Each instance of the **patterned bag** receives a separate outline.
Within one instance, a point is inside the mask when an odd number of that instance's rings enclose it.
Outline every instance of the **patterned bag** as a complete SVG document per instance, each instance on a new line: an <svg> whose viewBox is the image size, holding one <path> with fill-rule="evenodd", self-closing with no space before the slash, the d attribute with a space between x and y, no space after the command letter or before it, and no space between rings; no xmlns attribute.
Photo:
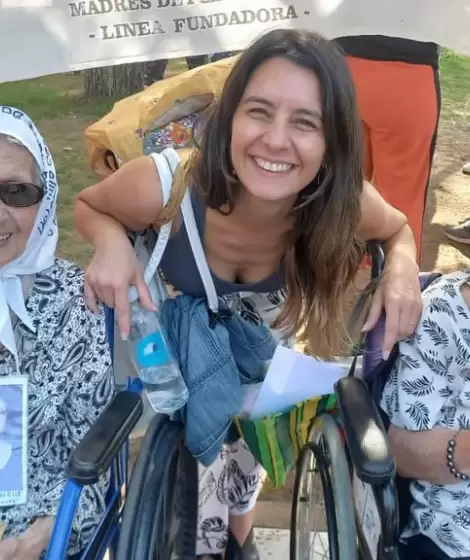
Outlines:
<svg viewBox="0 0 470 560"><path fill-rule="evenodd" d="M271 484L276 488L282 487L285 483L290 470L294 467L301 450L307 441L310 428L314 419L321 414L334 411L336 407L336 395L330 394L300 403L289 411L272 415L258 420L252 420L244 418L236 418L235 423L241 436L246 442L251 452L266 471Z"/></svg>
<svg viewBox="0 0 470 560"><path fill-rule="evenodd" d="M95 173L101 177L108 176L124 163L144 154L159 153L166 148L173 148L177 150L194 147L199 127L203 125L205 112L219 96L226 79L238 57L236 56L193 69L157 82L140 92L117 102L109 113L86 129L85 134L85 144L91 167Z"/></svg>

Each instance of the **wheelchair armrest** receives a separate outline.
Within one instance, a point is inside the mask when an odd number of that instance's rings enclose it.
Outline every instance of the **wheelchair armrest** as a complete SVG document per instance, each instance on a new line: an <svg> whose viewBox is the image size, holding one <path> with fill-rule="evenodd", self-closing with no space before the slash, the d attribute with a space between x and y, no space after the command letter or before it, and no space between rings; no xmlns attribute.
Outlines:
<svg viewBox="0 0 470 560"><path fill-rule="evenodd" d="M107 409L101 414L71 455L67 469L67 476L82 485L88 485L96 483L101 475L109 469L113 460L126 441L141 415L143 410L143 405L140 394L127 390L117 393Z"/></svg>
<svg viewBox="0 0 470 560"><path fill-rule="evenodd" d="M335 389L339 409L342 416L346 441L350 456L358 476L363 482L371 484L384 484L390 481L395 473L395 463L388 444L387 433L380 416L364 381L358 378L350 377L344 377L337 382Z"/></svg>

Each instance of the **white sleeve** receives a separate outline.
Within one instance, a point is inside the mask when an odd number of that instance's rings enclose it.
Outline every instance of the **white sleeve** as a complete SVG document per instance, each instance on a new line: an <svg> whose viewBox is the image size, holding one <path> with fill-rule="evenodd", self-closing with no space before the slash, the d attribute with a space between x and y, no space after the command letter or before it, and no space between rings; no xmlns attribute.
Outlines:
<svg viewBox="0 0 470 560"><path fill-rule="evenodd" d="M395 426L412 431L429 431L438 424L444 424L443 419L449 400L453 398L452 381L463 366L459 366L458 355L469 350L461 346L462 340L457 324L457 319L444 291L443 292L426 302L421 320L414 335L399 344L399 357L382 395L381 406Z"/></svg>

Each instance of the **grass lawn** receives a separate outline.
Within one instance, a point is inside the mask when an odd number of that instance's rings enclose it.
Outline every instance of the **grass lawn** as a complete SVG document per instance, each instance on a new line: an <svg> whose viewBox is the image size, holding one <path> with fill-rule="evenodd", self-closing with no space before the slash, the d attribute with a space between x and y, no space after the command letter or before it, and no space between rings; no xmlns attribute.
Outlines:
<svg viewBox="0 0 470 560"><path fill-rule="evenodd" d="M440 74L442 99L442 112L441 116L444 121L453 121L458 126L466 125L470 124L470 58L457 55L449 51L445 51L441 56L441 70Z"/></svg>
<svg viewBox="0 0 470 560"><path fill-rule="evenodd" d="M105 102L87 102L83 97L83 86L82 77L78 74L65 74L12 83L0 84L0 104L8 104L16 106L27 112L36 123L49 144L54 157L60 182L59 219L61 235L59 250L61 255L85 265L88 255L88 250L79 240L74 231L72 220L72 205L74 195L89 184L93 183L95 179L89 170L83 147L83 134L86 127L104 114L111 108L113 101ZM442 120L445 125L460 128L470 124L470 59L445 51L441 58L442 112ZM168 70L171 75L185 69L185 61L176 59L170 65Z"/></svg>

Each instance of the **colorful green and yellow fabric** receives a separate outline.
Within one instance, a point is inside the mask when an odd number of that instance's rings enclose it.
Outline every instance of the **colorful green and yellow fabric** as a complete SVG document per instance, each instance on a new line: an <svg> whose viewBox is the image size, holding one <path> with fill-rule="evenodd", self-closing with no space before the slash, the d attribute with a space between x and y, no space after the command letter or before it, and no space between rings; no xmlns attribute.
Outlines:
<svg viewBox="0 0 470 560"><path fill-rule="evenodd" d="M289 411L273 415L257 420L253 420L242 418L236 418L235 423L240 435L246 442L254 456L266 471L271 484L277 489L285 484L288 474L295 464L302 448L307 442L309 430L314 419L321 414L334 411L336 407L336 401L335 394L330 394L300 403Z"/></svg>

